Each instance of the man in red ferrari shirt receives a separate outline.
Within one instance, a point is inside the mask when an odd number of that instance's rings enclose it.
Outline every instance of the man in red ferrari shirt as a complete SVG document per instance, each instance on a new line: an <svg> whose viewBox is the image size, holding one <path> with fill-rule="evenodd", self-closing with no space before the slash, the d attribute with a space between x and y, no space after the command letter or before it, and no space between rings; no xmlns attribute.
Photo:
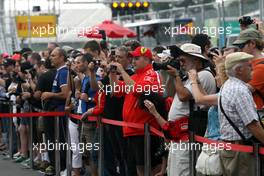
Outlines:
<svg viewBox="0 0 264 176"><path fill-rule="evenodd" d="M118 63L111 63L112 66L116 66L118 74L119 72L121 77L122 75L124 81L118 81L116 72L111 72L110 77L113 92L115 96L125 96L124 104L123 109L123 121L141 124L149 123L153 128L159 129L159 126L155 119L149 112L144 110L139 107L138 98L143 93L158 92L162 92L162 87L160 84L160 78L158 74L154 71L151 63L152 61L152 54L150 49L140 46L134 50L131 54L133 58L132 64L135 70L135 74L130 77L126 72L122 65ZM144 129L139 129L127 127L123 127L124 137L128 138L128 161L131 165L134 162L136 166L137 172L139 176L144 175ZM160 167L161 159L154 156L161 144L159 137L152 134L151 137L151 162L153 174L156 172L154 170L160 171L156 168Z"/></svg>

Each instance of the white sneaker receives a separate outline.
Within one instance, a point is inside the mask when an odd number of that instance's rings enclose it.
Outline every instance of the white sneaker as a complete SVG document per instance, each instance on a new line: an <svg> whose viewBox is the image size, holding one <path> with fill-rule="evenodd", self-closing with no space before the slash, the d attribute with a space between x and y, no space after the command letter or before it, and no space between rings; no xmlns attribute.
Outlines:
<svg viewBox="0 0 264 176"><path fill-rule="evenodd" d="M60 172L60 176L67 176L67 169L65 169L65 170Z"/></svg>
<svg viewBox="0 0 264 176"><path fill-rule="evenodd" d="M14 160L15 159L18 158L21 154L22 153L18 152L17 153L13 155Z"/></svg>

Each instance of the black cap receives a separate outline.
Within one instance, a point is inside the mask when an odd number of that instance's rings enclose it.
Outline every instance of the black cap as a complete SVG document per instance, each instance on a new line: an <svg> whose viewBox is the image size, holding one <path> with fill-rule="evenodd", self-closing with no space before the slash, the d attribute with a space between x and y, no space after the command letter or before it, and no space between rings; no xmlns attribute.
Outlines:
<svg viewBox="0 0 264 176"><path fill-rule="evenodd" d="M4 67L7 67L13 65L14 67L16 62L14 60L10 59L5 59L3 63Z"/></svg>
<svg viewBox="0 0 264 176"><path fill-rule="evenodd" d="M26 71L31 69L34 67L29 63L31 62L25 62L21 63L21 72L24 73L28 73Z"/></svg>

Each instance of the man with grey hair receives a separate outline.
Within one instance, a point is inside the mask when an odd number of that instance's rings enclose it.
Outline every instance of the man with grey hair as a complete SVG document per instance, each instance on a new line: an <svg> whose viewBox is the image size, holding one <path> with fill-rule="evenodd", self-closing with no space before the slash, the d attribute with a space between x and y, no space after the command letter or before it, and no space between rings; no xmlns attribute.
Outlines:
<svg viewBox="0 0 264 176"><path fill-rule="evenodd" d="M120 174L121 175L131 176L136 175L136 170L135 166L128 163L127 160L127 142L123 135L122 127L105 124L104 126L105 128L104 133L105 131L104 145L108 147L104 151L104 161L105 165L104 169L104 173L110 175L118 175L115 171L118 165ZM109 93L107 93L105 99L104 113L104 117L108 119L123 121L122 112L124 101L124 97L116 97ZM128 55L129 55L127 47L121 46L117 48L116 47L114 56L116 61L122 65L128 75L133 75L134 73L131 66L131 61ZM110 85L110 81L109 76L107 76L101 80L102 83L105 87ZM111 72L115 72L116 70L110 68ZM123 80L123 78L119 76L119 80ZM117 160L117 163L114 163L113 160Z"/></svg>
<svg viewBox="0 0 264 176"><path fill-rule="evenodd" d="M264 131L259 121L259 120L252 94L249 88L246 83L251 80L252 67L250 61L253 57L253 56L243 52L238 52L227 55L225 63L226 73L228 74L229 78L222 87L220 91L220 96L218 106L218 108L220 111L219 115L221 139L225 142L236 144L249 144L253 142L253 137L262 143L264 143ZM254 166L253 155L249 153L239 152L228 150L220 150L220 157L221 163L223 170L224 175L254 175Z"/></svg>

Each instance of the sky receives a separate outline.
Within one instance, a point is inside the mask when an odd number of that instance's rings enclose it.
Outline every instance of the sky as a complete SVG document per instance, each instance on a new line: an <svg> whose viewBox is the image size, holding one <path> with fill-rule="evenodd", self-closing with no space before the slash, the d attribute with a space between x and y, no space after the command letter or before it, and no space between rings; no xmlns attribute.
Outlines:
<svg viewBox="0 0 264 176"><path fill-rule="evenodd" d="M27 11L28 9L28 1L30 4L30 8L32 11L33 6L40 6L41 8L41 10L48 10L50 4L50 9L54 8L53 7L53 1L43 0L5 0L5 9L9 9L10 5L12 10L13 9L16 8L16 10L20 10ZM81 9L94 8L101 8L105 7L101 4L93 4L95 3L87 4L81 4L83 5L77 4L66 4L62 3L67 1L65 0L60 0L61 4L61 9L78 9L83 8ZM96 1L94 0L67 0L70 1L79 1L77 2L84 1ZM59 0L56 0L56 7L58 10L59 6ZM13 4L15 3L16 5Z"/></svg>

